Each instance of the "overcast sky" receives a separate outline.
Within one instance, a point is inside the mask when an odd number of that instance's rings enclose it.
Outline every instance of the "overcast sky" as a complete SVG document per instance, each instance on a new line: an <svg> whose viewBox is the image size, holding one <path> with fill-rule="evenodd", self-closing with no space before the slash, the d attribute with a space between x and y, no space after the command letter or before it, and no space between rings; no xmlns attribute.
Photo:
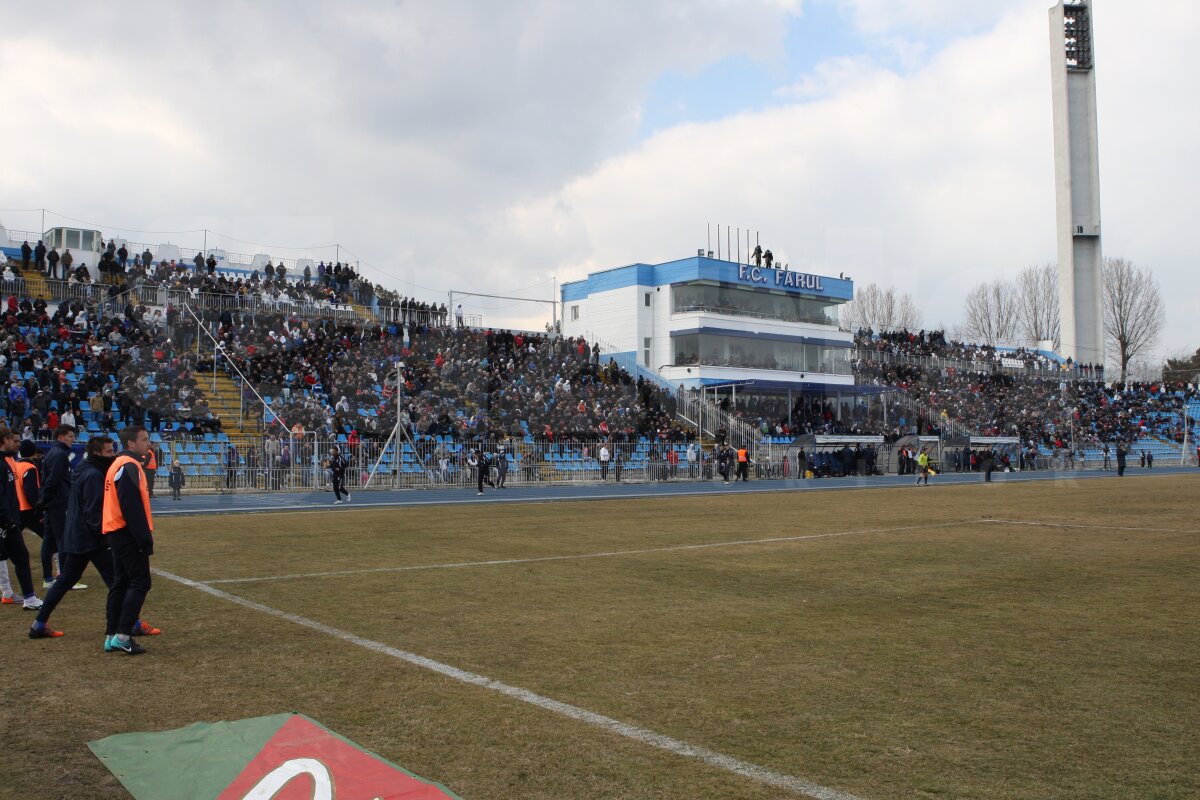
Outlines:
<svg viewBox="0 0 1200 800"><path fill-rule="evenodd" d="M1047 0L609 0L603 3L396 0L392 2L108 3L15 4L7 10L0 66L5 88L0 135L0 222L13 229L38 229L42 206L139 241L199 246L202 227L245 241L208 237L229 251L332 258L333 252L309 247L337 242L362 261L368 276L400 291L441 301L449 289L551 297L551 279L576 280L590 270L683 257L706 245L707 222L751 228L794 268L898 286L916 296L928 326L958 323L964 295L974 284L1056 258ZM1095 14L1105 252L1155 269L1167 301L1166 354L1199 347L1200 287L1195 231L1200 177L1200 70L1188 55L1200 39L1200 5L1190 0L1098 0ZM476 302L488 323L542 315L534 306Z"/></svg>

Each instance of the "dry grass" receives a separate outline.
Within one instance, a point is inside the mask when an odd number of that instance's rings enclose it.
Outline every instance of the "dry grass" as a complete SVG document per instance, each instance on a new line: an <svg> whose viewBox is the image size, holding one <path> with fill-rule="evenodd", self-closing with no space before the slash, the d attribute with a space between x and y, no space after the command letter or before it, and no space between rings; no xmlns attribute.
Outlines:
<svg viewBox="0 0 1200 800"><path fill-rule="evenodd" d="M431 508L162 520L157 567L198 580L537 557L909 526L913 529L815 539L613 557L223 584L219 588L755 763L868 798L1191 798L1200 795L1196 664L1200 662L1200 540L1195 477L661 500ZM86 741L115 733L296 710L468 798L769 798L779 791L446 678L160 579L148 602L147 617L167 630L139 660L100 653L101 592L72 593L53 620L69 634L54 642L23 639L30 614L4 608L6 678L0 726L8 735L0 772L0 796L18 798L124 797L123 791L86 749ZM1084 526L1017 526L979 522L988 517Z"/></svg>

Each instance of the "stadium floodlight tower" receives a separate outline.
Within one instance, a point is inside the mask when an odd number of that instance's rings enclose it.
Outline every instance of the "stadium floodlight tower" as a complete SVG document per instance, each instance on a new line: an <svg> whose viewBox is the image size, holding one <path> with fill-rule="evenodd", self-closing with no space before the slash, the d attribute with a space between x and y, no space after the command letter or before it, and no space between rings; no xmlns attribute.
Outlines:
<svg viewBox="0 0 1200 800"><path fill-rule="evenodd" d="M1061 0L1050 11L1050 21L1058 247L1058 262L1061 332L1061 354L1079 363L1102 365L1105 357L1102 300L1103 289L1096 86L1090 0Z"/></svg>

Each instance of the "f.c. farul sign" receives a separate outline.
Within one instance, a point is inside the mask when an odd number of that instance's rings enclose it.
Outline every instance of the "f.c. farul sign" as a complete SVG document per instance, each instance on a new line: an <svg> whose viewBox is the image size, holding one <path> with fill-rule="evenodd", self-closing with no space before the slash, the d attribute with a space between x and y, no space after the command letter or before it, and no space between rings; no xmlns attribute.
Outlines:
<svg viewBox="0 0 1200 800"><path fill-rule="evenodd" d="M765 268L749 265L738 265L738 277L739 281L755 284L819 292L823 292L822 277L817 275Z"/></svg>

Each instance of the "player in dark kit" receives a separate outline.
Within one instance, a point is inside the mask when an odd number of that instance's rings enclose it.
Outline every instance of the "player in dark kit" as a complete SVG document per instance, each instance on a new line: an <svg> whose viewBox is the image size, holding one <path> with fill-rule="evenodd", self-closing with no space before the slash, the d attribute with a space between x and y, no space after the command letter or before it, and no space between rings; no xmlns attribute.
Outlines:
<svg viewBox="0 0 1200 800"><path fill-rule="evenodd" d="M43 588L49 588L54 581L53 558L58 546L44 531L42 506L40 499L41 491L41 479L39 470L40 454L38 447L31 440L23 440L19 446L17 459L9 458L8 463L15 477L15 488L18 500L22 528L30 531L42 539L41 556L44 577Z"/></svg>
<svg viewBox="0 0 1200 800"><path fill-rule="evenodd" d="M42 603L34 593L28 550L24 541L20 504L17 492L17 476L13 469L19 436L0 424L0 470L0 557L12 560L23 600L23 608L27 610L39 610Z"/></svg>
<svg viewBox="0 0 1200 800"><path fill-rule="evenodd" d="M70 476L65 522L60 541L60 572L58 578L47 594L38 615L29 632L30 639L56 638L64 634L48 627L49 618L63 598L75 585L89 564L93 564L107 587L111 587L113 578L113 556L101 532L105 477L115 457L112 440L106 437L96 437L89 440L85 457ZM134 627L134 635L158 635L161 631L139 620ZM106 651L113 651L109 641L115 633L115 624L110 622L105 637Z"/></svg>
<svg viewBox="0 0 1200 800"><path fill-rule="evenodd" d="M70 461L76 437L75 428L67 426L60 426L54 430L54 442L42 458L42 482L40 494L40 505L44 510L42 554L44 563L50 552L58 552L61 574L63 557L62 543L71 481ZM78 584L73 588L86 589L86 585ZM53 576L46 574L48 579Z"/></svg>

